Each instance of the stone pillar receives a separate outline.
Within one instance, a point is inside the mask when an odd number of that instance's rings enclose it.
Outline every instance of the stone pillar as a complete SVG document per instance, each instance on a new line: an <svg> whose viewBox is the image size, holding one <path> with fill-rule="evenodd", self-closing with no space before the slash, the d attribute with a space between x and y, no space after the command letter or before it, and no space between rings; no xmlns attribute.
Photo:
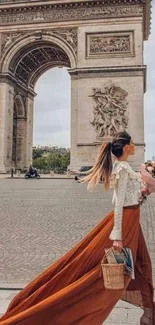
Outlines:
<svg viewBox="0 0 155 325"><path fill-rule="evenodd" d="M26 131L26 140L25 145L26 151L25 149L26 154L25 161L26 166L24 167L29 167L32 163L32 155L33 137L33 111L34 99L30 97L27 97L27 114Z"/></svg>
<svg viewBox="0 0 155 325"><path fill-rule="evenodd" d="M146 69L143 63L143 29L141 17L132 21L132 30L131 23L124 20L117 21L114 25L110 20L108 24L104 23L99 25L85 26L78 27L78 35L77 68L69 71L72 79L72 117L71 132L72 136L71 143L71 169L76 169L83 165L93 165L98 151L101 144L106 141L110 141L117 132L119 125L126 129L131 134L136 146L136 154L131 160L132 166L136 169L144 160L144 128L143 105L143 100L145 88L145 75ZM94 119L97 122L93 124Z"/></svg>
<svg viewBox="0 0 155 325"><path fill-rule="evenodd" d="M78 123L77 125L78 117L78 80L71 78L71 127L70 125L71 131L71 159L69 169L73 167L75 169L79 167L78 154L77 150L78 134Z"/></svg>
<svg viewBox="0 0 155 325"><path fill-rule="evenodd" d="M131 134L136 146L136 154L131 159L132 166L136 169L144 160L144 129L143 108L144 76L145 68L141 67L134 71L130 71L130 69L124 73L120 71L108 72L105 69L102 74L100 69L94 73L92 69L87 70L87 73L80 71L78 75L72 76L72 79L77 79L75 85L78 85L78 99L75 105L72 106L72 113L75 113L75 106L76 108L76 117L77 115L76 123L72 118L72 135L75 135L72 139L72 146L73 150L71 152L72 156L71 165L72 169L85 165L93 165L100 146L104 141L111 141L112 136L106 137L108 136L99 137L94 126L92 124L94 117L94 108L98 106L102 110L104 107L104 85L111 83L116 89L114 92L118 90L123 91L127 94L126 99L127 114L128 118L127 131ZM101 92L101 97L99 96L95 101L94 88ZM120 100L120 107L122 105ZM108 77L106 78L106 73Z"/></svg>
<svg viewBox="0 0 155 325"><path fill-rule="evenodd" d="M18 118L17 121L17 131L16 154L16 168L21 168L22 170L25 166L26 167L26 148L26 132L27 122L25 118Z"/></svg>
<svg viewBox="0 0 155 325"><path fill-rule="evenodd" d="M0 172L4 172L12 167L12 140L13 120L13 115L14 95L14 88L8 84L6 83L0 83Z"/></svg>

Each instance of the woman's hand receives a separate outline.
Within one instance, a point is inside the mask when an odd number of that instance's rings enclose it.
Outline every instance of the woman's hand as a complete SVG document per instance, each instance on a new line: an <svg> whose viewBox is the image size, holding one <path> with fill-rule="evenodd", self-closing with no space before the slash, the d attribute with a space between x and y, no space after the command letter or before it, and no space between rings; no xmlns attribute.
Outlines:
<svg viewBox="0 0 155 325"><path fill-rule="evenodd" d="M141 188L141 192L142 196L148 196L150 193L147 188L143 188L142 190Z"/></svg>
<svg viewBox="0 0 155 325"><path fill-rule="evenodd" d="M116 251L121 252L121 250L123 247L123 242L120 240L115 240L113 243L113 247Z"/></svg>

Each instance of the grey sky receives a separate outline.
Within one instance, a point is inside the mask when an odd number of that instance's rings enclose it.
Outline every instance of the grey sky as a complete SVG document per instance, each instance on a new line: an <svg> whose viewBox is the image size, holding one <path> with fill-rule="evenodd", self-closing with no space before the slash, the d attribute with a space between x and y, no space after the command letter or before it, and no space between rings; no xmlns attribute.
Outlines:
<svg viewBox="0 0 155 325"><path fill-rule="evenodd" d="M65 68L54 68L43 74L37 82L35 90L38 94L35 100L34 129L34 145L47 145L70 146L70 95L70 76ZM144 104L145 131L146 153L146 159L150 159L155 153L155 0L153 0L152 15L152 23L151 34L148 41L145 42L144 47L144 60L147 65L147 92L145 95Z"/></svg>
<svg viewBox="0 0 155 325"><path fill-rule="evenodd" d="M146 158L148 159L153 158L151 157L155 155L155 0L153 0L152 3L152 9L151 30L151 34L149 38L149 41L146 41L144 47L145 51L144 52L144 59L146 65L147 63L147 91L145 95L144 102L144 109L145 131L146 153Z"/></svg>
<svg viewBox="0 0 155 325"><path fill-rule="evenodd" d="M70 76L65 68L55 68L48 71L40 77L36 85L35 90L38 94L35 100L34 125L34 145L52 145L65 146L70 147L70 95L71 97L70 88Z"/></svg>

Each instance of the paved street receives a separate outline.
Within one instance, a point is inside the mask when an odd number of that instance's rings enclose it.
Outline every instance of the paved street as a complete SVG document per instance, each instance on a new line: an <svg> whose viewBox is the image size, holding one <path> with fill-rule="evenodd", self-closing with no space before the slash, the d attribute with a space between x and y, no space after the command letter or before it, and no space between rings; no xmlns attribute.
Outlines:
<svg viewBox="0 0 155 325"><path fill-rule="evenodd" d="M73 180L27 180L22 180L0 179L0 223L1 221L0 233L0 313L4 312L9 302L17 292L12 289L22 287L53 262L65 253L97 224L111 209L111 194L106 194L102 189L102 184L92 193L86 191L86 186L82 184L77 183ZM153 264L153 274L155 280L155 196L152 195L148 200L142 210L142 225L145 233ZM140 310L120 301L105 324L113 325L116 324L139 324Z"/></svg>

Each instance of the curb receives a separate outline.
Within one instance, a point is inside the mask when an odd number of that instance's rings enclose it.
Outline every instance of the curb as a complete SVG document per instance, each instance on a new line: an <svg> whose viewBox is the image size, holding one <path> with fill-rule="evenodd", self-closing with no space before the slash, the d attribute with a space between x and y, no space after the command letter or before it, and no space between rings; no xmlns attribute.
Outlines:
<svg viewBox="0 0 155 325"><path fill-rule="evenodd" d="M57 180L61 180L59 179L64 180L74 180L74 178L68 177L65 178L61 177L48 177L50 178L43 177L39 177L41 178L37 181L44 180L54 180L52 179ZM12 177L14 178L8 177L2 177L4 178L0 178L0 179L4 179L2 180L7 179L11 179L11 180L15 179L18 180L16 179L20 180L24 180L28 181L29 180L38 180L33 178L31 179L27 179L27 180L23 177L24 178L20 177Z"/></svg>

